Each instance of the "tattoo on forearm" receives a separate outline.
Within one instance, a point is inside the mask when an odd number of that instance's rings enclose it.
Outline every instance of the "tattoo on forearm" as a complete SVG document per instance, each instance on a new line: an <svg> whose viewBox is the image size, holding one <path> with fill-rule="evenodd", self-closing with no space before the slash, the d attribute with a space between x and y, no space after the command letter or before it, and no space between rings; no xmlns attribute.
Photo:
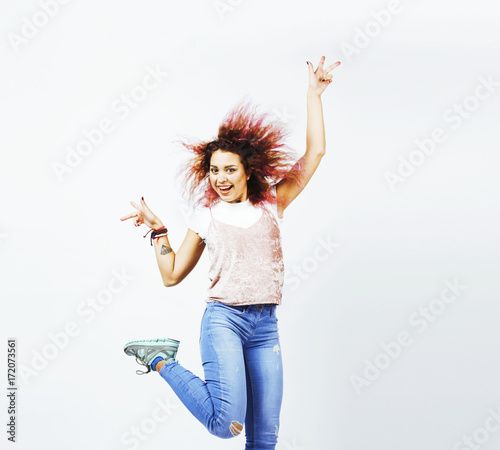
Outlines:
<svg viewBox="0 0 500 450"><path fill-rule="evenodd" d="M169 247L163 244L161 247L161 255L165 255L173 251L172 250L170 247Z"/></svg>

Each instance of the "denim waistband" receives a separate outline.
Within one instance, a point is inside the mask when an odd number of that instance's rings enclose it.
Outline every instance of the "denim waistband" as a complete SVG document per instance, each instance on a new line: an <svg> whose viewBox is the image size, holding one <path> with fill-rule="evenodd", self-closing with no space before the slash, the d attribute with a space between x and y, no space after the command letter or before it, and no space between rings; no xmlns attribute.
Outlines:
<svg viewBox="0 0 500 450"><path fill-rule="evenodd" d="M272 303L258 304L242 305L233 305L215 301L211 301L208 303L218 303L223 305L227 307L236 309L242 312L248 311L253 309L254 310L271 310L277 306L278 306L278 304Z"/></svg>
<svg viewBox="0 0 500 450"><path fill-rule="evenodd" d="M251 308L256 308L260 310L267 308L270 309L277 306L277 304L253 304L251 305L225 305L227 306L231 306L231 307L239 309L241 311L245 311Z"/></svg>

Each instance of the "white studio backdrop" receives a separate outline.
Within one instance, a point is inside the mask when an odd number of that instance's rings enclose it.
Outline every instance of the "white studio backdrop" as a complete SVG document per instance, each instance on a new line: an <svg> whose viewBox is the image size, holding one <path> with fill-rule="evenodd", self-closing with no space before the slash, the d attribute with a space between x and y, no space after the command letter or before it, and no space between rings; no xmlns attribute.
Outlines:
<svg viewBox="0 0 500 450"><path fill-rule="evenodd" d="M327 65L340 60L333 82L322 95L328 152L307 188L286 211L282 232L287 274L282 305L278 309L285 382L278 450L493 450L500 446L499 257L499 199L500 11L494 2L439 1L239 1L235 0L171 2L29 0L3 3L0 9L1 180L0 257L2 384L7 387L7 340L15 337L17 350L16 445L9 443L8 387L0 395L1 448L34 449L243 449L244 435L225 441L208 434L158 375L136 376L136 363L121 350L128 340L169 336L180 340L179 361L194 373L203 377L198 341L207 283L207 253L185 281L171 289L164 287L144 228L120 220L142 196L169 229L175 251L185 237L184 207L175 173L187 154L176 141L181 137L213 139L226 112L246 95L290 129L289 145L299 153L305 150L307 59L316 65L323 54Z"/></svg>

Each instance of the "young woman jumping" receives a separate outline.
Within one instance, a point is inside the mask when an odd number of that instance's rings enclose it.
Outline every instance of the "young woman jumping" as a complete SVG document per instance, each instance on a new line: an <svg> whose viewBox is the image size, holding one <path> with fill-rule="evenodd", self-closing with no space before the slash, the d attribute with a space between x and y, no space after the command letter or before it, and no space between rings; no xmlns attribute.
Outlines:
<svg viewBox="0 0 500 450"><path fill-rule="evenodd" d="M253 113L248 105L242 104L229 113L220 126L217 139L197 144L183 144L195 154L183 171L191 199L200 194L184 240L177 252L172 251L167 235L167 229L141 198L140 203L130 202L136 211L125 216L121 220L133 219L135 226L145 225L150 228L150 236L164 285L173 286L180 282L192 271L207 246L210 260L208 295L201 325L200 345L205 381L179 364L176 358L179 341L172 339L140 340L127 343L123 350L147 368L139 374L156 371L170 386L189 411L215 436L229 438L239 435L245 425L246 449L276 449L283 390L283 370L276 307L281 304L284 270L280 231L283 212L307 184L325 154L325 137L321 95L332 80L331 71L339 65L339 60L325 69L323 55L316 70L308 61L309 81L307 96L307 130L305 154L297 161L283 150L284 128L274 123L264 123L265 116Z"/></svg>

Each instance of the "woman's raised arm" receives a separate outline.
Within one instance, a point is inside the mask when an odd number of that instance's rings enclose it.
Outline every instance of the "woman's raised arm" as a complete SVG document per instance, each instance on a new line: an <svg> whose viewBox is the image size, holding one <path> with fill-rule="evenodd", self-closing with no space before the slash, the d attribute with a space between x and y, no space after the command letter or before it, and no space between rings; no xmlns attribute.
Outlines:
<svg viewBox="0 0 500 450"><path fill-rule="evenodd" d="M314 71L312 63L307 61L309 72L309 85L307 95L307 121L306 144L306 151L296 164L294 169L300 168L300 172L299 183L292 179L286 177L277 184L276 194L278 205L278 213L280 217L284 210L300 193L307 184L317 168L326 150L325 133L321 99L321 95L326 88L331 82L334 75L328 74L340 64L340 60L324 69L323 65L326 57L322 56L319 63L316 71Z"/></svg>

